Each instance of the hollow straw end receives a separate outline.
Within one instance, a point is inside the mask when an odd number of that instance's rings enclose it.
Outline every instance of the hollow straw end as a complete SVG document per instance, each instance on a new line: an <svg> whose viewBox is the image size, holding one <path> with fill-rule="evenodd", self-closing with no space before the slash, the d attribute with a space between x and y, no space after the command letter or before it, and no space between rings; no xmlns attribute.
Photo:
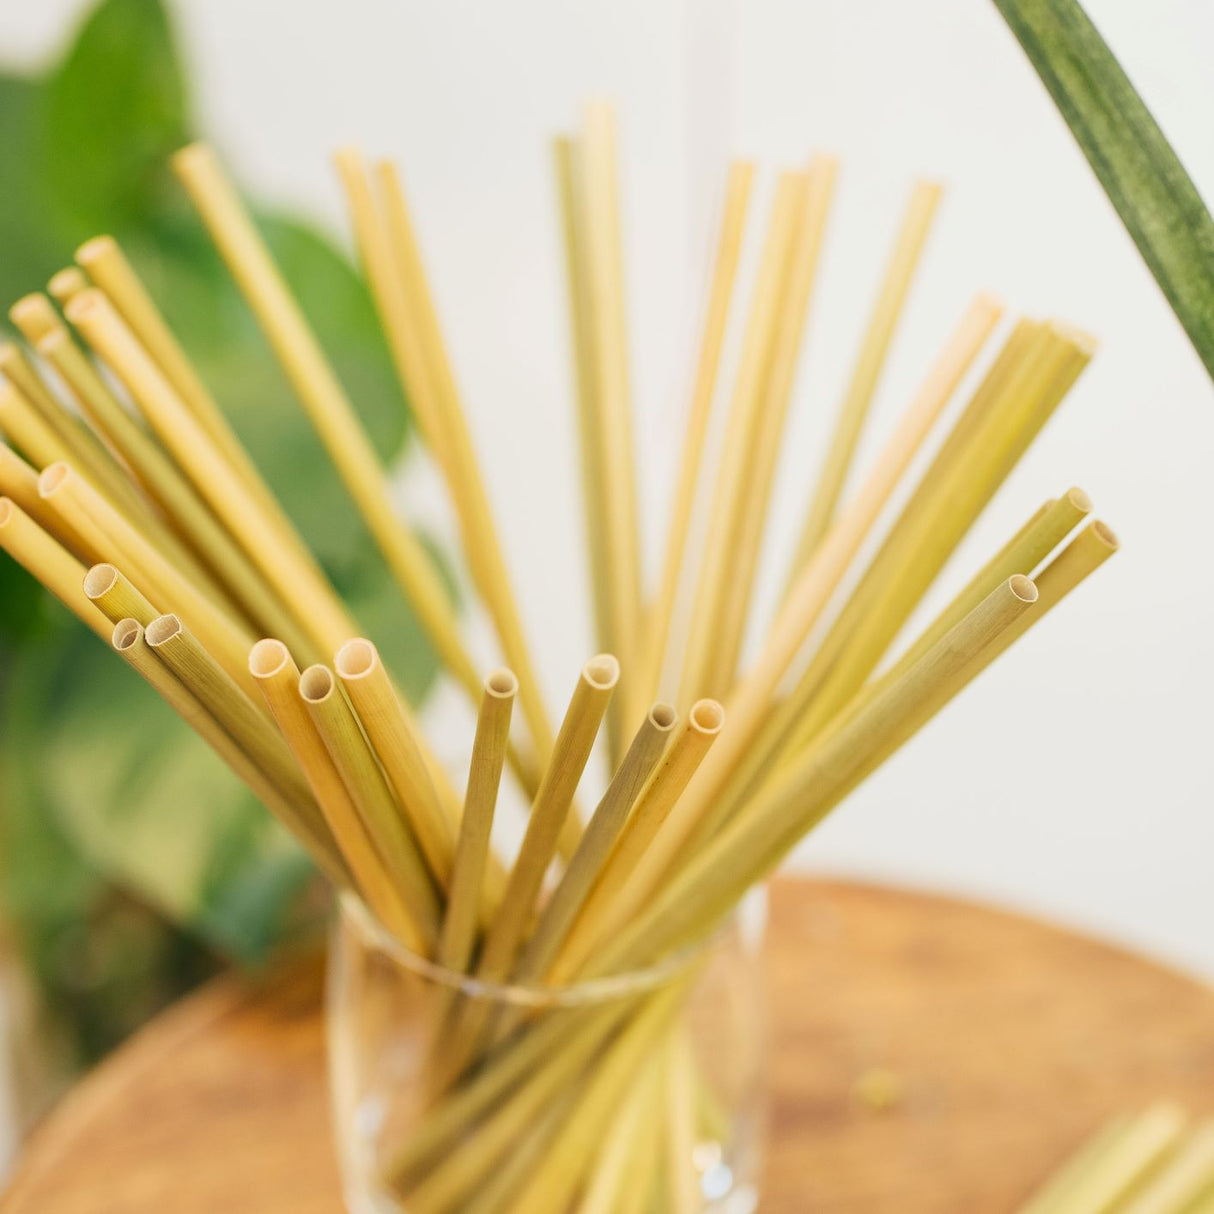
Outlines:
<svg viewBox="0 0 1214 1214"><path fill-rule="evenodd" d="M145 638L149 646L155 649L165 644L184 630L180 619L176 614L168 613L157 617L145 628Z"/></svg>
<svg viewBox="0 0 1214 1214"><path fill-rule="evenodd" d="M1015 574L1010 577L1007 584L1012 594L1021 601L1027 604L1036 603L1039 593L1036 585L1031 578L1021 574Z"/></svg>
<svg viewBox="0 0 1214 1214"><path fill-rule="evenodd" d="M91 601L95 601L101 598L114 587L119 577L119 570L111 563L98 563L88 569L83 580L83 588L85 596Z"/></svg>
<svg viewBox="0 0 1214 1214"><path fill-rule="evenodd" d="M281 672L290 661L290 654L287 646L281 641L275 638L264 638L257 641L250 649L248 660L249 671L253 678L260 680L271 678Z"/></svg>

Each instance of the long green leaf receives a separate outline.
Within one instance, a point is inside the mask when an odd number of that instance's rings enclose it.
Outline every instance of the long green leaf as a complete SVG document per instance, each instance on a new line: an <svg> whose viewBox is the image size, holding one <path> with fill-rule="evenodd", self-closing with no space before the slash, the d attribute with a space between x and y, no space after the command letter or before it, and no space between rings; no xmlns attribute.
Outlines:
<svg viewBox="0 0 1214 1214"><path fill-rule="evenodd" d="M1214 222L1188 174L1106 43L1076 0L993 0L1042 79L1210 374L1214 379Z"/></svg>

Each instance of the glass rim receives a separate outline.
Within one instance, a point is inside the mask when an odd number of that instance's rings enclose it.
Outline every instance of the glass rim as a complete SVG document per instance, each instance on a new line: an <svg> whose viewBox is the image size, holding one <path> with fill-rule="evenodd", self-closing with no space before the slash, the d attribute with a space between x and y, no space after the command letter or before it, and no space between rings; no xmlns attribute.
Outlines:
<svg viewBox="0 0 1214 1214"><path fill-rule="evenodd" d="M678 950L658 962L621 973L585 979L558 985L538 985L488 981L448 968L413 951L393 936L355 894L343 890L337 897L341 921L352 922L361 936L395 963L434 984L480 1000L537 1009L575 1008L605 1003L660 989L685 974L699 958L707 956L734 928L746 896L706 938Z"/></svg>

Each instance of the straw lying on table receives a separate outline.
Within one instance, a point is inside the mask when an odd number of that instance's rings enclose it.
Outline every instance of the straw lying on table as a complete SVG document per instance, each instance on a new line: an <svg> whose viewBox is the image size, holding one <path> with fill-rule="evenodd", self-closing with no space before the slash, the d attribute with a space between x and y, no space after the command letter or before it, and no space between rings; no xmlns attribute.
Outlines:
<svg viewBox="0 0 1214 1214"><path fill-rule="evenodd" d="M355 892L403 944L484 981L552 985L648 964L708 935L743 894L852 789L1117 548L1078 488L1045 502L898 656L891 647L953 553L1091 358L1093 340L1060 322L1020 319L987 357L1001 305L980 294L922 363L922 380L876 460L856 476L855 455L941 193L935 184L916 185L863 336L818 482L810 492L785 595L750 662L740 655L754 612L754 582L838 167L828 156L779 176L745 316L733 301L755 168L738 162L728 172L662 570L648 599L641 579L614 120L607 106L592 105L581 133L558 141L556 163L568 266L587 526L600 654L585 665L558 730L548 716L398 173L343 150L337 162L370 286L401 381L450 493L470 568L509 666L482 680L429 554L390 506L386 476L327 357L214 155L201 144L182 150L173 165L263 329L365 524L452 678L479 710L471 768L462 794L438 762L391 676L270 492L155 302L110 237L92 239L48 287L64 316L39 293L17 302L11 316L31 348L3 347L0 393L0 544L145 677L303 842L331 881ZM607 1160L628 1158L657 1176L661 1157L647 1130L654 1100L671 1101L670 1132L692 1135L684 1104L697 1085L668 1029L678 996L672 989L631 1014L588 1011L553 1025L446 1000L428 1118L392 1168L392 1182L418 1210L497 1208L495 1201L557 1211L582 1192L591 1210L623 1208ZM520 848L501 857L490 840L504 764L532 802ZM614 776L585 825L572 806L603 723ZM888 508L966 382L965 400L893 518ZM720 459L708 467L710 421L717 395L728 398ZM718 386L727 332L740 326L742 345L732 384ZM693 552L691 519L699 496L710 494L705 551ZM688 1176L670 1167L672 1208L688 1209ZM621 1118L596 1155L602 1117L619 1108ZM691 590L690 621L681 629L675 602ZM501 1168L525 1125L535 1136ZM546 1181L543 1160L558 1159L560 1183Z"/></svg>

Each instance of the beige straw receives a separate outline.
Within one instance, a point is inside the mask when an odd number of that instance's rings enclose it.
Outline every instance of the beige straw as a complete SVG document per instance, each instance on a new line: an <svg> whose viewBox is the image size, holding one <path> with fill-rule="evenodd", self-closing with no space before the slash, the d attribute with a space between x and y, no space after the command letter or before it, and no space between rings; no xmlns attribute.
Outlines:
<svg viewBox="0 0 1214 1214"><path fill-rule="evenodd" d="M607 578L600 572L608 568L605 523L602 509L605 497L595 438L597 431L597 383L593 334L590 312L590 289L585 226L580 204L581 148L576 140L564 137L554 140L553 151L564 242L569 312L574 353L581 481L586 535L587 565L590 575L596 637L601 647L610 650L611 606L607 592Z"/></svg>
<svg viewBox="0 0 1214 1214"><path fill-rule="evenodd" d="M467 971L475 941L481 893L490 850L490 838L506 751L513 705L518 689L517 680L512 671L500 669L487 677L476 729L459 836L436 958L440 964L458 972Z"/></svg>
<svg viewBox="0 0 1214 1214"><path fill-rule="evenodd" d="M128 523L101 495L67 464L58 463L46 468L39 478L39 492L45 502L70 529L84 541L90 563L111 563L125 572L144 596L162 611L170 609L181 613L230 677L256 694L247 671L247 654L253 638L224 608L209 598Z"/></svg>
<svg viewBox="0 0 1214 1214"><path fill-rule="evenodd" d="M52 433L59 452L53 459L67 458L78 466L130 517L145 526L151 523L144 503L125 476L96 438L54 398L24 354L13 342L0 343L0 369L16 391L16 400L8 405L3 426L8 431L9 416L15 409L28 410ZM28 450L31 461L43 464L42 453L49 449L45 438L39 438L39 451Z"/></svg>
<svg viewBox="0 0 1214 1214"><path fill-rule="evenodd" d="M0 497L0 546L53 594L96 634L108 643L112 633L112 626L101 611L85 597L82 586L86 568L12 500L6 497Z"/></svg>
<svg viewBox="0 0 1214 1214"><path fill-rule="evenodd" d="M262 509L258 498L250 492L244 478L234 469L106 299L94 289L80 294L69 306L68 317L126 385L157 434L199 494L259 568L280 599L290 604L321 652L331 652L356 631L345 609L311 557L304 557L301 544L283 544L281 529Z"/></svg>
<svg viewBox="0 0 1214 1214"><path fill-rule="evenodd" d="M662 829L666 821L680 809L683 793L725 725L725 711L717 701L706 699L692 705L683 734L670 746L662 766L639 798L564 943L549 974L549 981L558 985L569 981L578 971L598 942L620 928L652 893L657 881L675 857L667 853L665 839L681 843L682 831Z"/></svg>
<svg viewBox="0 0 1214 1214"><path fill-rule="evenodd" d="M789 269L791 247L797 233L806 185L805 173L789 171L781 175L769 222L751 303L733 391L719 469L714 480L706 547L699 575L680 683L679 703L688 703L711 692L710 673L732 565L733 543L744 507L764 392Z"/></svg>
<svg viewBox="0 0 1214 1214"><path fill-rule="evenodd" d="M459 812L456 795L440 765L429 752L429 748L410 711L396 691L372 641L356 637L341 647L335 656L335 670L359 722L416 837L427 862L441 889L446 889L450 881Z"/></svg>
<svg viewBox="0 0 1214 1214"><path fill-rule="evenodd" d="M399 892L392 881L324 743L299 694L299 671L286 646L277 639L262 639L253 646L249 656L249 668L276 723L309 784L366 905L392 934L409 948L420 949L424 943Z"/></svg>
<svg viewBox="0 0 1214 1214"><path fill-rule="evenodd" d="M914 188L841 406L826 460L819 475L797 550L796 565L803 566L826 532L835 513L892 339L902 312L943 189L934 182L918 182Z"/></svg>
<svg viewBox="0 0 1214 1214"><path fill-rule="evenodd" d="M278 529L281 542L301 547L290 523L208 389L114 238L105 234L94 238L77 248L76 258L91 279L105 294L137 340L157 366L221 454Z"/></svg>
<svg viewBox="0 0 1214 1214"><path fill-rule="evenodd" d="M585 973L600 974L643 963L708 931L747 888L773 867L793 843L814 826L880 761L899 747L959 689L952 677L1036 600L1034 583L1018 575L999 587L900 679L824 737L793 765L762 787L753 800L659 890L641 913L594 955Z"/></svg>
<svg viewBox="0 0 1214 1214"><path fill-rule="evenodd" d="M316 664L306 669L299 678L298 692L392 880L393 886L408 907L423 955L429 956L437 938L440 914L438 897L424 860L331 669Z"/></svg>
<svg viewBox="0 0 1214 1214"><path fill-rule="evenodd" d="M282 636L298 653L313 654L314 644L289 611L266 585L257 567L224 529L163 449L123 408L62 324L46 333L38 344L38 352L57 370L87 416L131 470L150 498L159 505L180 535L184 537L207 571L207 585L217 578L233 601L260 629Z"/></svg>
<svg viewBox="0 0 1214 1214"><path fill-rule="evenodd" d="M312 836L326 841L326 847L336 852L330 833L293 758L264 708L259 694L256 700L251 699L224 670L176 614L166 613L155 618L145 629L146 640L156 657L165 664L307 819ZM246 669L246 681L256 683Z"/></svg>
<svg viewBox="0 0 1214 1214"><path fill-rule="evenodd" d="M47 290L61 308L65 308L74 296L90 286L88 278L78 266L68 266L54 274L48 282Z"/></svg>
<svg viewBox="0 0 1214 1214"><path fill-rule="evenodd" d="M724 694L734 683L750 608L756 572L791 399L837 171L836 159L819 155L810 162L807 173L807 190L790 254L791 264L777 321L764 388L753 432L753 446L735 532L729 539L732 554L731 569L724 587L719 621L710 660L707 685Z"/></svg>
<svg viewBox="0 0 1214 1214"><path fill-rule="evenodd" d="M92 566L85 575L82 583L85 597L99 608L109 620L116 624L122 619L132 618L142 627L146 628L161 612L112 564L100 563Z"/></svg>
<svg viewBox="0 0 1214 1214"><path fill-rule="evenodd" d="M655 845L670 862L716 809L728 781L751 750L754 741L770 712L777 690L908 467L997 322L1002 308L991 296L980 296L970 305L929 372L855 498L844 509L806 566L798 571L756 663L726 703L730 726L696 773ZM660 874L661 856L645 862L652 881Z"/></svg>
<svg viewBox="0 0 1214 1214"><path fill-rule="evenodd" d="M350 402L237 195L208 146L193 144L174 155L173 165L251 307L396 580L412 604L425 631L448 669L473 697L480 698L480 678L461 641L447 590L425 546L400 521L392 504L386 474ZM353 632L349 630L328 647L332 652Z"/></svg>
<svg viewBox="0 0 1214 1214"><path fill-rule="evenodd" d="M512 972L511 979L526 986L544 977L567 935L645 785L659 763L677 724L678 714L669 704L653 704L585 829L581 841L539 917L535 927Z"/></svg>
<svg viewBox="0 0 1214 1214"><path fill-rule="evenodd" d="M111 633L111 642L115 651L151 685L177 715L203 739L251 790L256 797L302 841L327 877L339 888L347 884L349 877L330 840L317 837L308 818L300 813L298 807L246 753L178 677L155 656L147 644L144 629L134 618L116 620Z"/></svg>
<svg viewBox="0 0 1214 1214"><path fill-rule="evenodd" d="M506 659L519 678L519 700L541 765L547 758L553 744L553 732L525 635L485 485L418 248L401 181L393 165L382 161L377 168L394 261L407 295L409 309L419 333L429 381L433 385L448 474L470 568L495 627Z"/></svg>
<svg viewBox="0 0 1214 1214"><path fill-rule="evenodd" d="M683 570L687 542L733 292L742 245L748 203L754 175L754 164L734 161L729 170L711 280L692 388L657 592L645 614L643 635L645 643L640 674L632 684L633 700L640 703L657 694L670 634L671 622Z"/></svg>

